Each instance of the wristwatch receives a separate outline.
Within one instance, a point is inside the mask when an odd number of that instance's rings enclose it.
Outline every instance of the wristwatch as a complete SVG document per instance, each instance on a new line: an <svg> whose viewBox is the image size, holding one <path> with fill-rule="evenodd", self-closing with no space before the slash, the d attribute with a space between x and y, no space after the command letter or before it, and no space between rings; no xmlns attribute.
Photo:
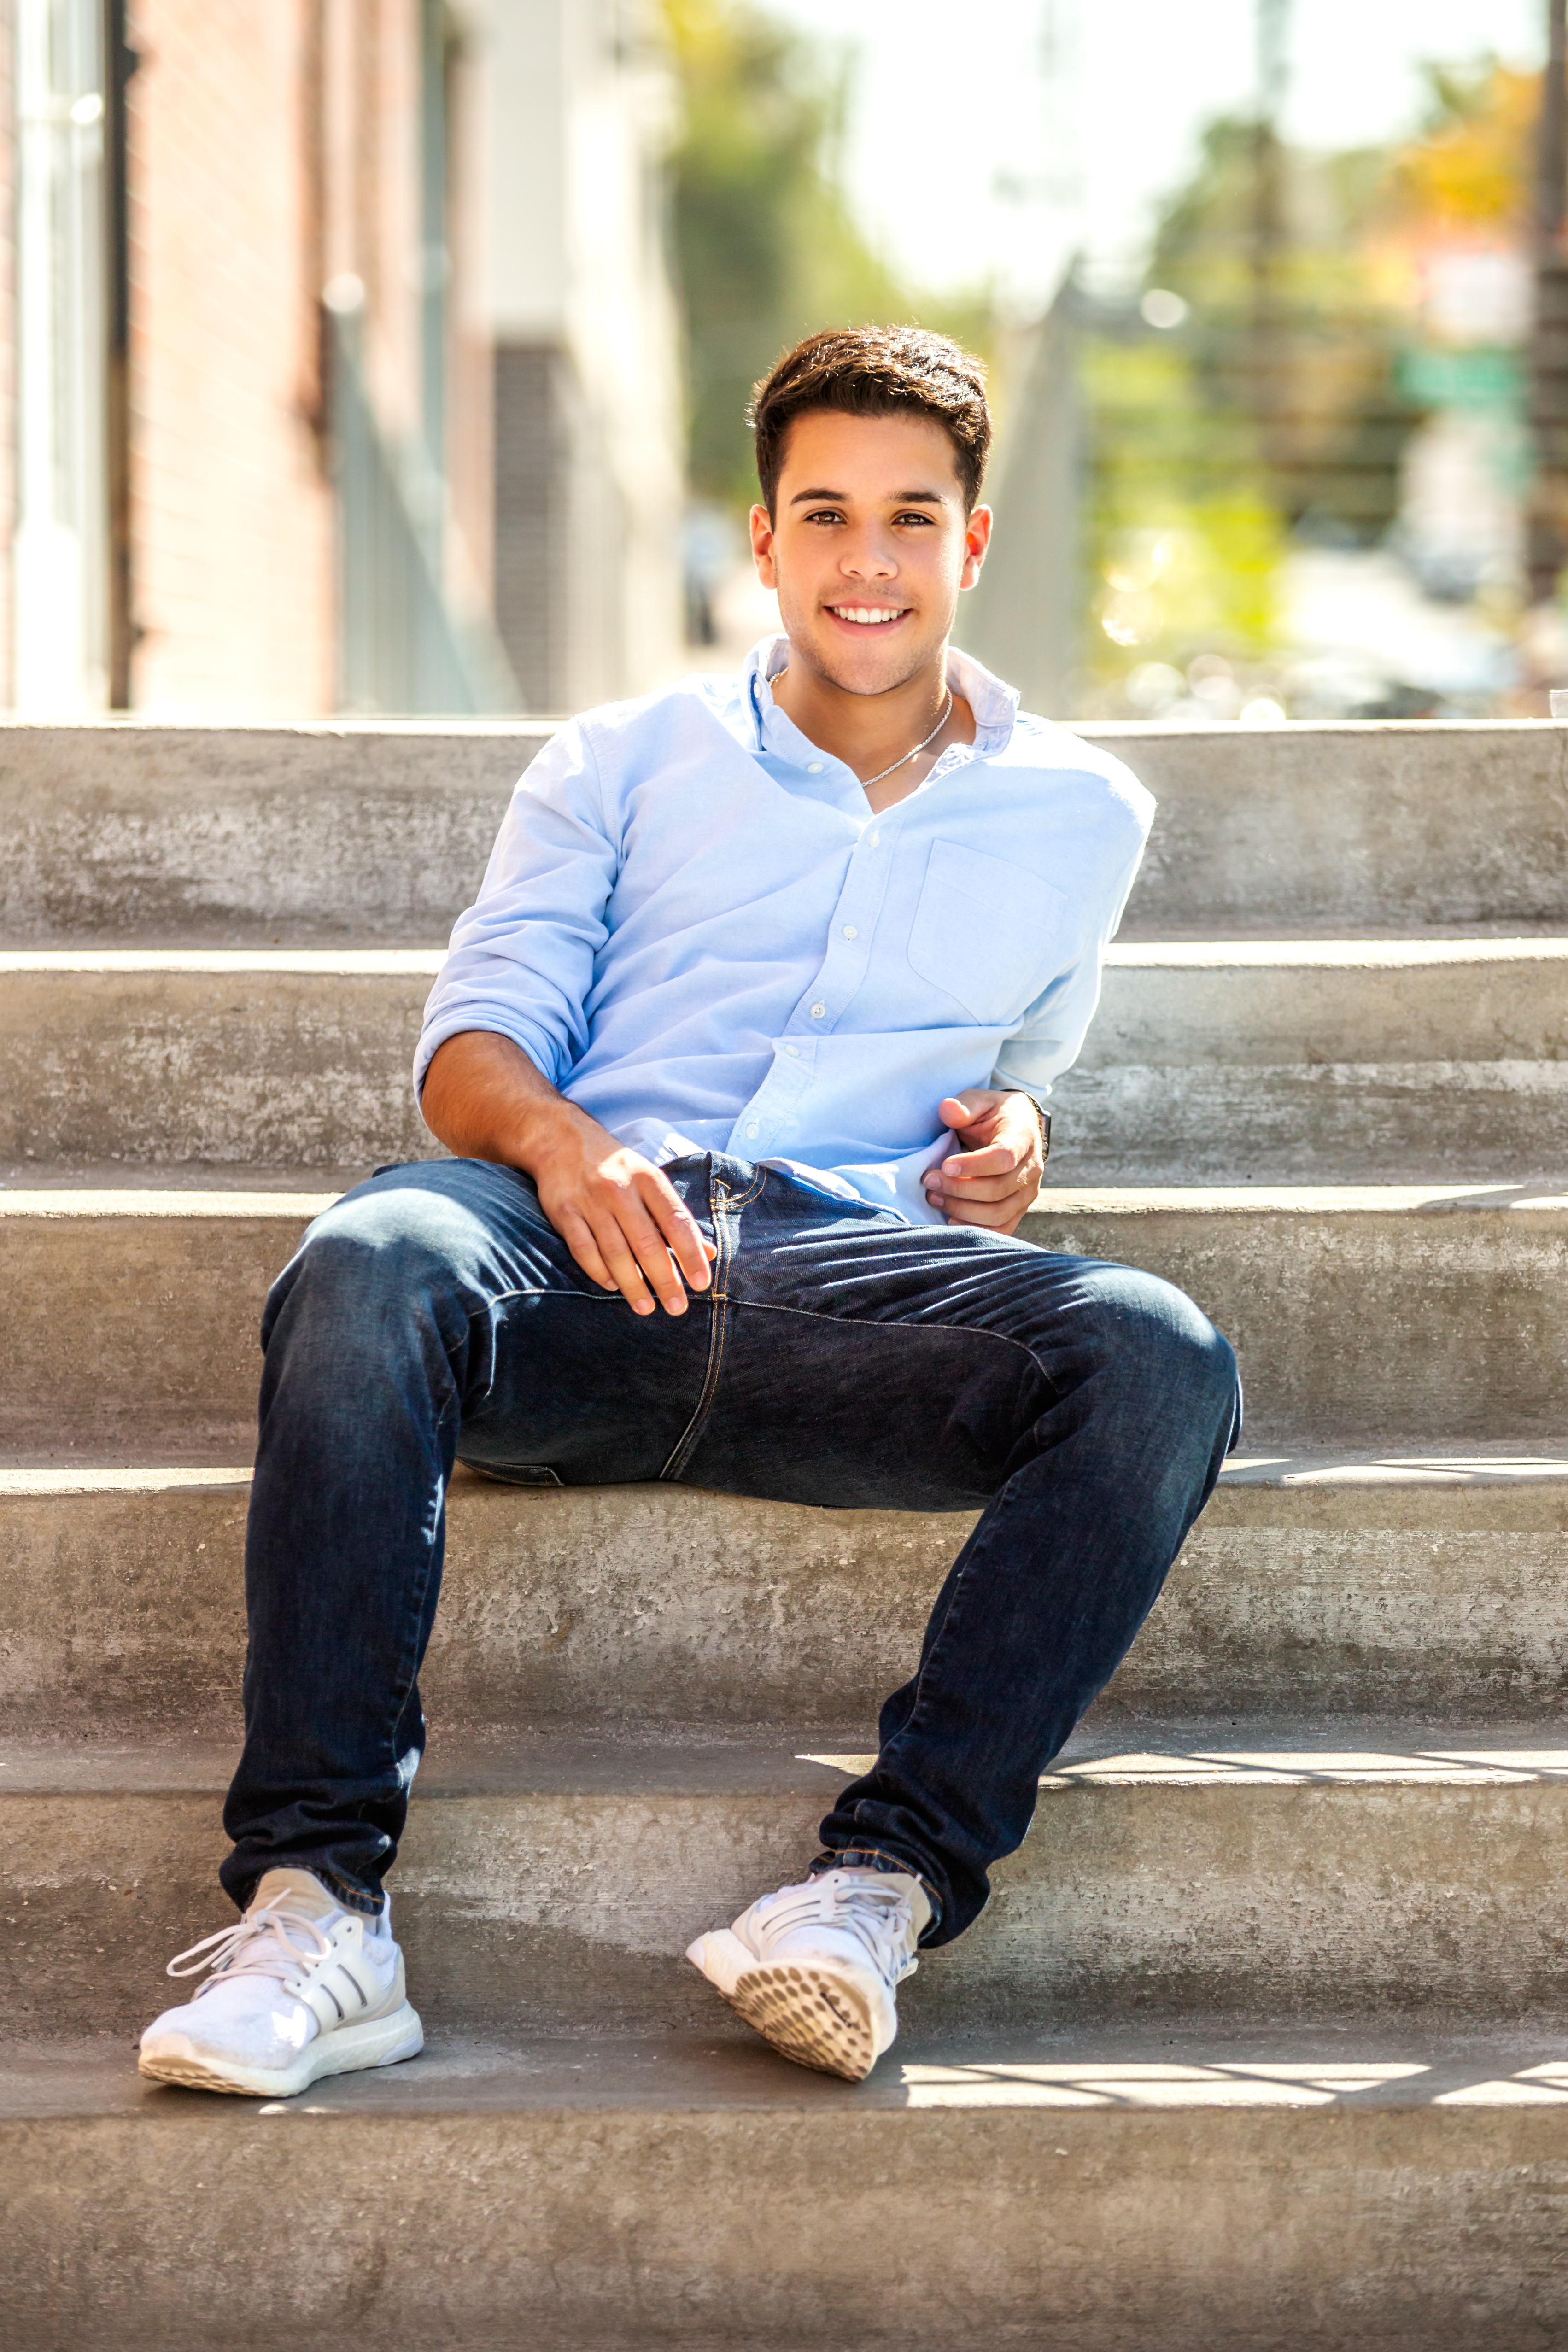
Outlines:
<svg viewBox="0 0 1568 2352"><path fill-rule="evenodd" d="M1034 1111L1040 1131L1042 1163L1047 1162L1050 1155L1051 1130L1052 1127L1051 1116L1032 1095L1026 1097Z"/></svg>

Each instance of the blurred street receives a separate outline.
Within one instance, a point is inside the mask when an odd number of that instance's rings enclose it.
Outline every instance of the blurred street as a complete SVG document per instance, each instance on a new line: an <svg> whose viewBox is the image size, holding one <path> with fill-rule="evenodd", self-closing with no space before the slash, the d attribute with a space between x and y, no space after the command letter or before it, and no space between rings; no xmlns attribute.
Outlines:
<svg viewBox="0 0 1568 2352"><path fill-rule="evenodd" d="M1292 717L1540 715L1568 674L1568 242L1540 211L1541 142L1568 137L1568 89L1550 107L1537 0L1385 0L1370 25L1344 0L1217 0L1177 18L1151 0L996 0L966 36L988 135L911 170L901 93L947 72L952 29L936 0L889 13L861 0L289 0L231 18L189 0L14 0L0 47L0 706L36 718L120 709L164 718L564 711L738 658L773 615L751 574L744 519L756 488L746 404L779 351L825 323L911 319L956 336L987 363L999 433L985 491L997 530L957 637L1055 717L1264 724Z"/></svg>

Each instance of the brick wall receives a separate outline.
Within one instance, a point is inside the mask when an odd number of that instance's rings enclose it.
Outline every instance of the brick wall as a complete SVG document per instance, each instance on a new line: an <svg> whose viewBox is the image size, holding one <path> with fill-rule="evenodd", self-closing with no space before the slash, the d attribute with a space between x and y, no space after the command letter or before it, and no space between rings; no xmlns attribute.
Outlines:
<svg viewBox="0 0 1568 2352"><path fill-rule="evenodd" d="M16 520L16 303L15 88L12 77L15 54L13 11L9 0L0 0L0 708L9 707L15 692L11 672L12 623L12 544Z"/></svg>

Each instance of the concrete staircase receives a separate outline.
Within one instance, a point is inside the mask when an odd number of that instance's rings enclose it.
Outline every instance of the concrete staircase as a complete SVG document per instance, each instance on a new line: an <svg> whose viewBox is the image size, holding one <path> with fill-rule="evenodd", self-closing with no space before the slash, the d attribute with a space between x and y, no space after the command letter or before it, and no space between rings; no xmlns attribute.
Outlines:
<svg viewBox="0 0 1568 2352"><path fill-rule="evenodd" d="M425 1686L435 1734L394 1890L429 2053L277 2107L140 2086L131 2052L172 1951L227 1916L213 1881L243 1658L239 1563L262 1292L315 1207L376 1162L431 1150L405 1099L417 1007L539 725L179 730L0 728L0 2338L8 2352L324 2350L384 2336L424 2352L1022 2347L1029 2352L1543 2351L1568 2344L1568 814L1561 731L1545 727L1302 727L1259 734L1110 730L1163 805L1088 1054L1061 1092L1059 1155L1030 1237L1152 1266L1185 1286L1237 1341L1249 1391L1249 1434L1124 1670L1044 1787L1036 1827L978 1927L909 1987L898 2050L857 2089L784 2066L737 2027L678 1957L689 1936L802 1865L827 1795L858 1763L963 1522L795 1509L658 1487L533 1495L458 1477L446 1594Z"/></svg>

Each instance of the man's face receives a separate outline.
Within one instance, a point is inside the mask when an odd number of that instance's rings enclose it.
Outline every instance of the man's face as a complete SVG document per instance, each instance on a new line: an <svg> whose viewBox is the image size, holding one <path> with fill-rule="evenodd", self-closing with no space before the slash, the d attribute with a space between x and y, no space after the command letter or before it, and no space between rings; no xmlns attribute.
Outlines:
<svg viewBox="0 0 1568 2352"><path fill-rule="evenodd" d="M787 436L773 519L762 505L751 509L752 538L760 579L776 591L793 656L847 693L875 695L904 684L936 656L952 627L959 593L977 579L990 532L990 510L980 506L966 517L952 443L941 425L923 416L860 417L817 410L796 418Z"/></svg>

